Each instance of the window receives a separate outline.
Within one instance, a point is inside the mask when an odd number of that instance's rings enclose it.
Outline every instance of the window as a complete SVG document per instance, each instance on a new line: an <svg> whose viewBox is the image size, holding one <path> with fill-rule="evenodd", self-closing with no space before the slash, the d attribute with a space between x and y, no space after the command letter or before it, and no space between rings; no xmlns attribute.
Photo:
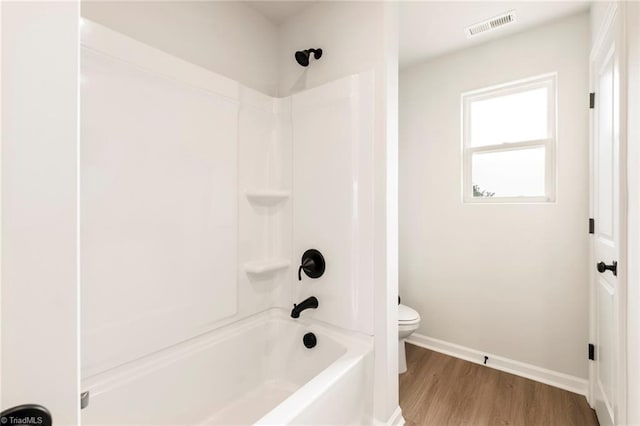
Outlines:
<svg viewBox="0 0 640 426"><path fill-rule="evenodd" d="M463 119L463 201L471 203L506 203L555 202L556 89L556 75L552 74L462 94Z"/></svg>

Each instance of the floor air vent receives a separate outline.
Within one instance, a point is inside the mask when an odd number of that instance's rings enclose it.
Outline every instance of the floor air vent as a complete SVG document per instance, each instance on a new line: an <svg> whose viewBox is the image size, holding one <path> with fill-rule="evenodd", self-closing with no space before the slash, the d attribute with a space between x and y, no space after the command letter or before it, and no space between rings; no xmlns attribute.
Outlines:
<svg viewBox="0 0 640 426"><path fill-rule="evenodd" d="M515 10L508 12L484 21L470 26L465 29L466 38L470 38L478 35L498 28L511 23L516 22L516 17Z"/></svg>

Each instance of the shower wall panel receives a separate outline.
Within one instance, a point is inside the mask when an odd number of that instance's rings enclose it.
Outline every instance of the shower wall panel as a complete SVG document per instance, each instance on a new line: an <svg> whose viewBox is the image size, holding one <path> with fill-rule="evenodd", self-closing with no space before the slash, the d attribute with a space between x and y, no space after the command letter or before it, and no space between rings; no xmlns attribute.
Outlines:
<svg viewBox="0 0 640 426"><path fill-rule="evenodd" d="M294 304L312 295L319 299L319 309L306 311L302 314L345 328L373 335L373 109L373 72L366 72L338 80L297 94L292 96L293 154L293 210L294 260L298 262L303 252L311 247L320 250L326 260L326 271L322 277L315 279L302 275L302 281L294 287Z"/></svg>
<svg viewBox="0 0 640 426"><path fill-rule="evenodd" d="M164 348L209 330L216 323L235 314L237 310L237 171L238 84L108 31L90 35L91 47L83 46L81 54L81 235L82 359L83 378ZM95 50L96 44L105 48L100 51ZM116 58L109 52L119 52Z"/></svg>
<svg viewBox="0 0 640 426"><path fill-rule="evenodd" d="M290 128L290 100L276 99L243 86L240 91L240 109L238 126L239 174L239 194L238 199L239 225L238 229L239 247L239 257L238 288L240 300L238 316L246 316L274 307L287 307L290 299L290 261L292 230L291 205L291 138L286 129ZM247 265L258 265L251 268Z"/></svg>

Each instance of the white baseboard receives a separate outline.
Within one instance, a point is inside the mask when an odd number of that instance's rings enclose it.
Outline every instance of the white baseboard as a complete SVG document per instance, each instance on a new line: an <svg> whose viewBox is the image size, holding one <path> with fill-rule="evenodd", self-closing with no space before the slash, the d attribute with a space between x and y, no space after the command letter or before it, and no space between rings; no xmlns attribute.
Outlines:
<svg viewBox="0 0 640 426"><path fill-rule="evenodd" d="M405 423L400 406L398 406L390 418L387 423L387 426L403 426Z"/></svg>
<svg viewBox="0 0 640 426"><path fill-rule="evenodd" d="M502 371L523 377L572 392L586 396L588 395L588 381L584 379L506 358L473 349L415 333L405 340L409 343L451 356L475 363L480 364L484 364L484 356L489 357L486 366Z"/></svg>

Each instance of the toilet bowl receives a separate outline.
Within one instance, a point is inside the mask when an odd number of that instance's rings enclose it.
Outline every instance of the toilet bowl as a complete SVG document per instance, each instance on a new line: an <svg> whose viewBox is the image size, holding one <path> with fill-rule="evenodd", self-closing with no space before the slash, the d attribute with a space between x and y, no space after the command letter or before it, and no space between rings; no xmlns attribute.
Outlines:
<svg viewBox="0 0 640 426"><path fill-rule="evenodd" d="M405 343L405 339L409 336L416 330L419 328L420 320L420 316L417 311L403 304L398 304L398 334L399 338L398 349L398 360L399 364L398 369L399 374L406 372L407 368L406 362Z"/></svg>

